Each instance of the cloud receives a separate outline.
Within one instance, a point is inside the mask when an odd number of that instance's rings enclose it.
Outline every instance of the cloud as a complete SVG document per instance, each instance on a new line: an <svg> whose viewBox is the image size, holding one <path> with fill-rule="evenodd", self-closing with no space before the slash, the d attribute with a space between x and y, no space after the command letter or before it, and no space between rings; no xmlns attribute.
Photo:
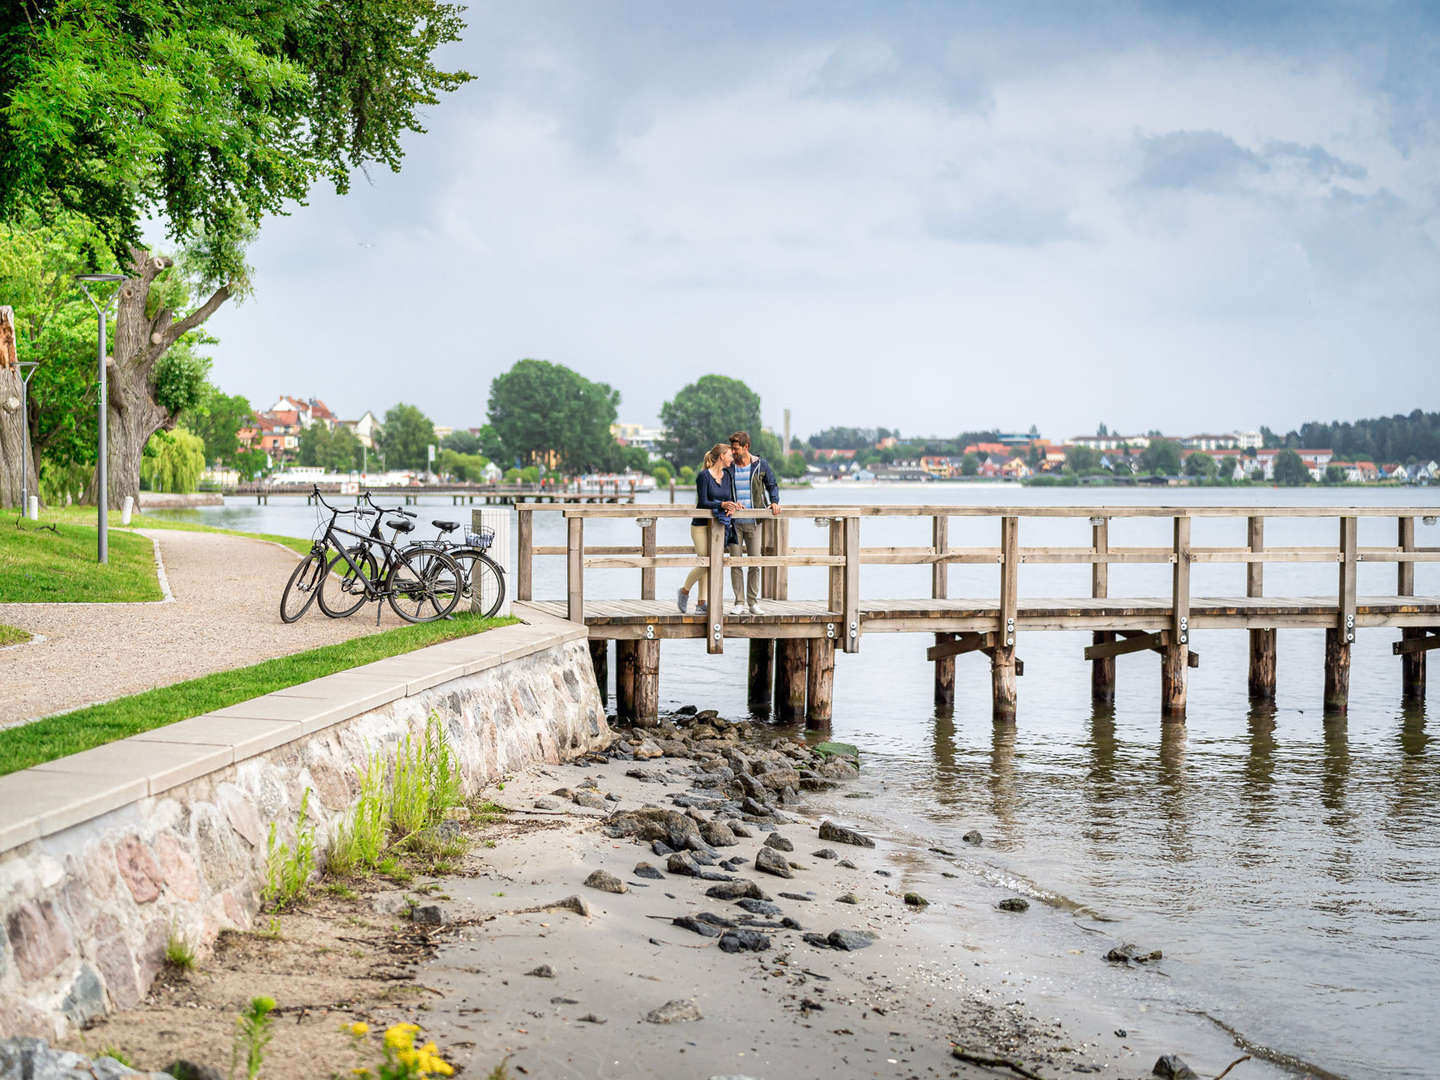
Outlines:
<svg viewBox="0 0 1440 1080"><path fill-rule="evenodd" d="M1192 188L1214 190L1239 185L1267 171L1269 167L1260 156L1239 146L1233 139L1217 131L1176 131L1157 136L1140 138L1141 164L1135 183L1138 187L1168 189Z"/></svg>

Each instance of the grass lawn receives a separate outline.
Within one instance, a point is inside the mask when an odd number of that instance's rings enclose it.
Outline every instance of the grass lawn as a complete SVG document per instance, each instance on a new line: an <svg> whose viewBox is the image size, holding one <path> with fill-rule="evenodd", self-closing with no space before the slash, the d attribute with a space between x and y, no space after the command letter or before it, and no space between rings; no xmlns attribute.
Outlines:
<svg viewBox="0 0 1440 1080"><path fill-rule="evenodd" d="M0 776L340 671L431 645L519 622L516 618L492 619L466 613L448 620L396 628L384 632L190 680L0 731Z"/></svg>
<svg viewBox="0 0 1440 1080"><path fill-rule="evenodd" d="M126 532L111 531L108 566L97 564L97 531L93 523L57 522L56 531L41 528L28 520L18 529L0 525L0 602L79 602L156 601L162 598L155 567L153 546L147 538Z"/></svg>
<svg viewBox="0 0 1440 1080"><path fill-rule="evenodd" d="M0 647L24 643L31 640L32 635L27 631L20 628L0 623Z"/></svg>
<svg viewBox="0 0 1440 1080"><path fill-rule="evenodd" d="M136 511L132 513L131 528L160 529L197 532L206 532L268 540L281 544L302 555L307 554L311 548L311 540L307 538L224 529L193 522L153 516ZM41 524L51 521L94 524L96 508L87 506L63 507L47 508L41 512ZM112 510L109 516L109 522L112 533L119 527L119 512Z"/></svg>

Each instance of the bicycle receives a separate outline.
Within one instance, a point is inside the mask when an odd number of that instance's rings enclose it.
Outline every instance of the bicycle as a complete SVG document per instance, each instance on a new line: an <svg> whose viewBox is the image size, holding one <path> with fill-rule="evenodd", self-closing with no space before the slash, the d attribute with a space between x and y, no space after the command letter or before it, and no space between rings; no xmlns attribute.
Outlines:
<svg viewBox="0 0 1440 1080"><path fill-rule="evenodd" d="M460 600L461 590L461 568L442 550L406 551L380 535L381 523L395 530L391 537L414 528L405 520L385 520L381 513L368 535L335 525L341 513L370 516L362 507L348 510L326 504L316 485L311 494L319 505L331 513L322 535L313 542L311 550L292 573L281 598L281 621L290 624L302 617L318 596L322 610L331 617L346 617L368 600L387 601L398 616L410 623L428 622L448 616ZM347 549L337 537L345 535L363 542ZM332 604L325 594L335 588L346 600ZM377 564L370 549L378 547L384 554L383 564ZM335 572L342 561L346 569ZM335 556L325 558L333 548Z"/></svg>
<svg viewBox="0 0 1440 1080"><path fill-rule="evenodd" d="M461 529L461 522L432 520L431 524L439 531L435 539L415 541L404 550L438 550L448 555L460 566L462 589L461 603L468 603L470 610L490 618L499 611L505 598L506 588L503 567L487 554L494 541L493 530L483 529L478 533L465 530L463 543L453 543L448 538L449 534ZM408 512L397 508L391 510L375 504L368 491L363 498L377 513Z"/></svg>

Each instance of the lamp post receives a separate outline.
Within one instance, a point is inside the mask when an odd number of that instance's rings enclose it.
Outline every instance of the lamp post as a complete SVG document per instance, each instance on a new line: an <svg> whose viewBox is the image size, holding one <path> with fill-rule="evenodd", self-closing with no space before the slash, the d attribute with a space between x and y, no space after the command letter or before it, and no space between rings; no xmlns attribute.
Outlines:
<svg viewBox="0 0 1440 1080"><path fill-rule="evenodd" d="M28 431L28 383L39 365L39 361L19 361L18 365L21 375L22 386L21 405L21 414L22 430ZM22 463L22 491L21 510L23 516L35 519L39 514L31 515L28 488L28 460L22 443L21 459ZM38 463L37 465L37 492L38 490Z"/></svg>
<svg viewBox="0 0 1440 1080"><path fill-rule="evenodd" d="M98 458L96 480L98 517L97 540L97 557L100 564L108 564L108 484L106 342L106 316L112 294L103 307L95 301L86 283L124 282L126 276L117 274L86 274L76 276L76 280L97 312L98 326L97 364L99 383L98 426Z"/></svg>

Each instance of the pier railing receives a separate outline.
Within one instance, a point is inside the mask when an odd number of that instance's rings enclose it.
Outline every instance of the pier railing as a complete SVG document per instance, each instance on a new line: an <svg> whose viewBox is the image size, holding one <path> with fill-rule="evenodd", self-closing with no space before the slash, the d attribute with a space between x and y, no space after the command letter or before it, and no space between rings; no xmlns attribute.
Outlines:
<svg viewBox="0 0 1440 1080"><path fill-rule="evenodd" d="M1327 631L1327 703L1342 705L1348 685L1348 652L1358 626L1397 626L1405 631L1394 652L1406 658L1407 672L1440 642L1437 613L1402 602L1415 594L1415 564L1440 561L1440 547L1416 544L1416 520L1434 525L1440 507L910 506L784 506L777 516L756 512L763 531L761 556L726 557L721 528L712 521L708 552L657 543L657 524L661 519L694 517L694 508L655 505L605 506L560 504L519 507L517 599L532 600L534 559L553 555L567 559L565 614L574 621L587 621L586 570L639 570L639 600L655 601L656 569L704 567L709 570L707 615L682 619L642 610L605 616L605 637L705 637L709 652L723 652L725 637L823 638L847 652L858 651L863 632L909 630L935 633L937 700L957 654L979 650L989 656L1001 681L1024 671L1014 655L1017 630L1091 630L1095 637L1085 656L1094 662L1096 696L1113 686L1114 657L1146 649L1164 658L1167 707L1184 708L1184 670L1198 662L1187 646L1195 623L1251 630L1251 689L1273 692L1275 628L1324 627ZM1018 594L1019 568L1027 564L1090 564L1089 597L1022 608ZM873 564L931 566L930 602L880 601L860 595L860 567ZM1265 564L1332 563L1337 567L1333 598L1263 599ZM1170 595L1142 610L1109 598L1109 566L1119 564L1169 564ZM776 603L775 619L742 617L727 624L723 601L723 569L761 567L763 598ZM1243 563L1247 568L1245 597L1192 610L1191 567L1198 563ZM932 540L928 545L863 547L859 538L863 518L930 518ZM1284 518L1331 518L1338 523L1335 544L1267 547L1264 522ZM948 565L985 563L997 568L993 600L961 611L948 596ZM1088 545L1022 546L1022 520L1028 518L1087 519L1092 531ZM1130 518L1171 519L1171 542L1163 546L1115 546L1110 543L1110 522ZM1357 566L1365 562L1397 564L1394 603L1358 603ZM828 569L827 601L807 613L789 601L789 570L798 566ZM1247 522L1244 545L1199 546L1192 543L1192 521L1225 517ZM635 519L640 533L635 544L586 546L587 519ZM951 546L951 518L998 518L998 543L980 547ZM562 512L568 525L565 545L535 546L533 513ZM1397 524L1394 544L1360 546L1357 541L1360 518L1392 519ZM791 522L810 518L829 532L826 546L791 544ZM1014 695L997 686L997 700Z"/></svg>

